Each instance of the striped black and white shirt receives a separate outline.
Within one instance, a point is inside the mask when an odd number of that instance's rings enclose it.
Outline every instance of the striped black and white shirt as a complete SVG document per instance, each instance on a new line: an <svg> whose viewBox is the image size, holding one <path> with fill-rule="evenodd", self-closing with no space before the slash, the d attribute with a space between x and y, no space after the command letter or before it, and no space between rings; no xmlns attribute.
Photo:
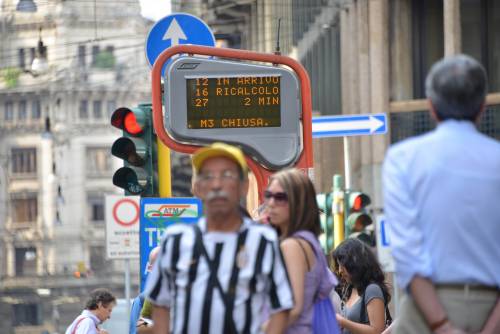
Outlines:
<svg viewBox="0 0 500 334"><path fill-rule="evenodd" d="M286 269L279 246L279 240L275 231L268 226L257 224L246 218L238 232L206 232L206 221L202 217L198 223L199 230L192 225L182 224L173 224L166 229L161 245L161 251L146 284L145 294L153 303L170 309L170 325L171 333L229 333L235 330L239 333L261 333L261 325L273 313L293 308L293 296ZM212 276L207 257L203 255L197 240L201 240L217 274Z"/></svg>

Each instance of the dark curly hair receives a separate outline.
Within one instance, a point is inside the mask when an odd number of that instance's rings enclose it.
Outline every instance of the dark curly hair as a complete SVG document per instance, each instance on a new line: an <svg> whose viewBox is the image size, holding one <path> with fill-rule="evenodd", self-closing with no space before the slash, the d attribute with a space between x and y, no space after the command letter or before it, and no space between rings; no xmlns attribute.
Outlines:
<svg viewBox="0 0 500 334"><path fill-rule="evenodd" d="M111 303L116 303L116 299L114 295L110 294L112 293L105 289L96 289L91 292L91 293L88 300L87 301L85 307L85 309L90 310L94 310L98 309L99 303L100 302L105 307L109 305Z"/></svg>
<svg viewBox="0 0 500 334"><path fill-rule="evenodd" d="M350 286L347 286L346 296L340 296L344 299L349 297L354 287L358 290L359 295L363 295L368 285L374 283L378 285L382 290L386 304L388 304L391 298L388 287L385 281L385 276L377 259L371 249L363 242L355 238L350 238L340 243L331 254L334 268L334 272L338 275L340 265L342 265L350 275Z"/></svg>

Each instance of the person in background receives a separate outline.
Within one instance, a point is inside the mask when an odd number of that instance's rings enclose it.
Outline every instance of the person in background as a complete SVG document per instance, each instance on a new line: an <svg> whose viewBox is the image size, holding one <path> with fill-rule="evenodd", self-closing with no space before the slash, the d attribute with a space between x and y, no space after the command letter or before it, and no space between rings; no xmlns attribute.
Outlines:
<svg viewBox="0 0 500 334"><path fill-rule="evenodd" d="M483 65L465 54L445 58L433 65L426 79L426 92L432 117L437 121L437 128L426 134L408 139L389 148L383 165L384 210L391 237L391 246L396 265L396 277L400 287L408 292L403 297L394 333L462 333L467 332L500 333L500 243L498 239L500 235L500 142L479 132L475 127L485 109L485 98L487 91L487 77Z"/></svg>
<svg viewBox="0 0 500 334"><path fill-rule="evenodd" d="M143 327L147 327L153 325L145 319L140 319L142 310L144 308L145 300L143 293L140 293L134 300L131 307L129 329L129 334L141 333L138 329ZM151 272L154 263L156 259L159 252L159 245L150 251L146 268L146 272L147 274Z"/></svg>
<svg viewBox="0 0 500 334"><path fill-rule="evenodd" d="M342 289L341 298L343 304L341 313L336 315L340 326L343 328L343 334L379 334L383 332L386 326L386 320L390 319L390 315L386 312L390 297L389 291L385 281L385 276L374 254L371 250L368 245L356 238L347 239L338 245L332 253L333 264L335 272L340 274L341 280L341 285Z"/></svg>
<svg viewBox="0 0 500 334"><path fill-rule="evenodd" d="M314 303L320 298L327 298L337 282L336 278L328 268L325 256L318 240L321 229L318 206L316 200L316 193L313 185L308 176L296 169L286 169L273 174L270 178L269 184L264 194L267 216L270 224L278 230L281 242L281 249L284 256L292 286L295 303L288 319L288 327L286 333L312 333L312 327Z"/></svg>
<svg viewBox="0 0 500 334"><path fill-rule="evenodd" d="M204 216L195 224L173 224L167 227L163 235L160 254L148 279L145 291L147 298L153 303L153 320L156 334L201 333L221 334L230 333L262 333L262 324L268 319L267 333L280 334L285 328L289 311L293 306L293 296L282 257L276 232L269 226L255 223L243 213L240 206L248 191L248 168L244 154L238 147L221 143L215 143L194 152L192 159L194 170L193 193L202 200ZM265 306L270 306L270 316L262 312Z"/></svg>
<svg viewBox="0 0 500 334"><path fill-rule="evenodd" d="M97 289L92 291L86 303L85 308L82 312L72 323L66 330L65 334L108 334L107 330L99 329L99 325L110 318L113 309L116 304L116 299L107 289Z"/></svg>

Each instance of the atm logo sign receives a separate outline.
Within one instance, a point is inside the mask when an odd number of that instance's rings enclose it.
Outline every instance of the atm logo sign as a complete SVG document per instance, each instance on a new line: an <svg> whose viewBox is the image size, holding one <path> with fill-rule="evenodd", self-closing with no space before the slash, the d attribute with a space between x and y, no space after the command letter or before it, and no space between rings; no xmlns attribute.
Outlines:
<svg viewBox="0 0 500 334"><path fill-rule="evenodd" d="M161 218L198 218L198 205L193 203L194 204L146 204L144 208L145 216L150 219Z"/></svg>

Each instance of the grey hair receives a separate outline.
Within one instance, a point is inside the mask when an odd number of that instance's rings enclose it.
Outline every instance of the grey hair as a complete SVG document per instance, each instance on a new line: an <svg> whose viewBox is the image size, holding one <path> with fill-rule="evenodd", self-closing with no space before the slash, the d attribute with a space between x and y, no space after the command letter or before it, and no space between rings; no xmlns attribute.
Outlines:
<svg viewBox="0 0 500 334"><path fill-rule="evenodd" d="M484 67L477 61L469 56L463 54L444 58L433 65L426 79L426 95L431 101L436 111L436 115L440 121L451 119L475 121L478 117L487 92L487 76Z"/></svg>

